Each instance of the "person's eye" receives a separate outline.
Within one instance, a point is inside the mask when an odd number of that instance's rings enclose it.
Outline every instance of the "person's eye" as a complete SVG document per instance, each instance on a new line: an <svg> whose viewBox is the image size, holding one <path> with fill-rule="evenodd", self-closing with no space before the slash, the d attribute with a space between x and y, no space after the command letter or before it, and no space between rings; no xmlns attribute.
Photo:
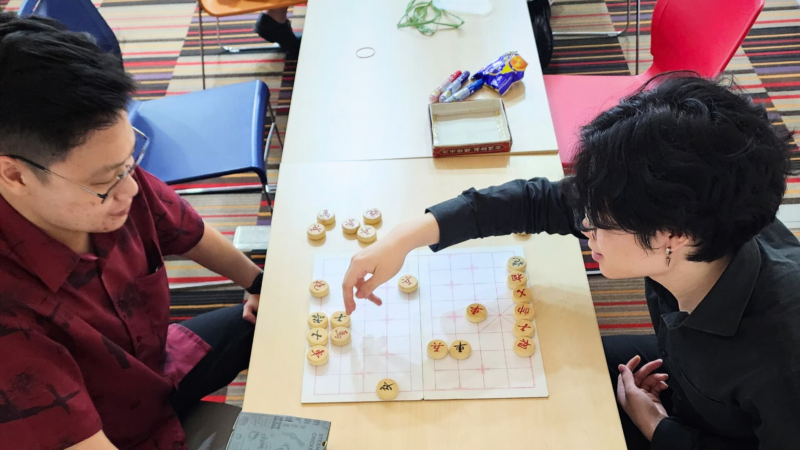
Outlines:
<svg viewBox="0 0 800 450"><path fill-rule="evenodd" d="M123 172L116 175L112 178L106 181L95 183L94 184L95 187L101 187L108 186L118 181L119 180L124 176L124 172Z"/></svg>

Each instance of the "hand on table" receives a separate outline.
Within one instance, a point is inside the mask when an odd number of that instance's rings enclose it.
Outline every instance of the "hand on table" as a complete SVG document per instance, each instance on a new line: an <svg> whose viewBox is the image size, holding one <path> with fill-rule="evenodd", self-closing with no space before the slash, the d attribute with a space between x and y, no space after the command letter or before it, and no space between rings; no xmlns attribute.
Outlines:
<svg viewBox="0 0 800 450"><path fill-rule="evenodd" d="M248 321L254 324L256 323L256 315L259 307L260 295L254 295L250 294L244 308L243 315L243 319Z"/></svg>
<svg viewBox="0 0 800 450"><path fill-rule="evenodd" d="M372 293L376 288L390 279L399 272L403 265L408 251L389 235L386 239L378 241L353 256L351 263L345 275L342 287L343 288L346 313L351 314L356 308L354 297L354 289L356 290L355 297L361 299L366 298L378 305L382 305L382 300ZM369 274L373 275L369 278L364 278Z"/></svg>
<svg viewBox="0 0 800 450"><path fill-rule="evenodd" d="M652 440L653 434L660 421L669 416L660 401L659 394L669 386L665 383L669 375L661 373L651 373L663 364L662 360L656 360L646 364L634 373L633 371L642 359L637 355L625 365L619 364L620 373L617 384L617 399L619 403L648 440Z"/></svg>

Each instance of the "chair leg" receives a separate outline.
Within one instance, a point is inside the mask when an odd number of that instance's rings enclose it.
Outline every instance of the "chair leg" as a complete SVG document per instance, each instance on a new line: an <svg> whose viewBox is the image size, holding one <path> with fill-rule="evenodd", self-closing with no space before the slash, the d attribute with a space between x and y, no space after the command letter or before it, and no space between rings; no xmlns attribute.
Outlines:
<svg viewBox="0 0 800 450"><path fill-rule="evenodd" d="M266 141L264 152L264 167L266 173L268 162L268 157L272 139L273 135L277 129L277 125L275 121L273 121L270 126L270 127ZM272 202L270 196L270 192L268 183L263 185L263 189L268 205L272 209Z"/></svg>
<svg viewBox="0 0 800 450"><path fill-rule="evenodd" d="M264 194L268 205L272 210L273 206L272 199L271 199L268 185L264 185L262 191Z"/></svg>
<svg viewBox="0 0 800 450"><path fill-rule="evenodd" d="M619 31L607 32L593 32L589 31L581 32L583 31L571 32L553 32L553 36L586 36L609 37L609 38L620 37L626 34L629 26L630 26L631 12L631 0L627 0L627 21L624 29ZM639 23L639 18L637 13L637 27Z"/></svg>
<svg viewBox="0 0 800 450"><path fill-rule="evenodd" d="M270 113L272 122L277 128L277 119L274 110L268 102L267 108L269 113ZM279 132L276 132L277 138L278 138L280 147L282 151L284 150L284 146Z"/></svg>
<svg viewBox="0 0 800 450"><path fill-rule="evenodd" d="M198 16L199 34L200 38L199 40L201 60L201 71L202 87L204 91L206 88L205 74L204 57L204 48L203 33L202 10L202 6L198 5Z"/></svg>
<svg viewBox="0 0 800 450"><path fill-rule="evenodd" d="M221 42L220 29L220 24L219 17L215 17L216 25L216 36L218 44L219 45L220 49L224 49Z"/></svg>

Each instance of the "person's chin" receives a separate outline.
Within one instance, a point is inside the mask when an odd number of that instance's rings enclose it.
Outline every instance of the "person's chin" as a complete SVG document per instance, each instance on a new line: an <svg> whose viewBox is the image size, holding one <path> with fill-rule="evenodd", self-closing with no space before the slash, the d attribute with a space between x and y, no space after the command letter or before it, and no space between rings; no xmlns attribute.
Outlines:
<svg viewBox="0 0 800 450"><path fill-rule="evenodd" d="M104 222L101 230L96 231L102 233L107 233L116 231L123 227L127 221L128 215L122 216L109 216Z"/></svg>
<svg viewBox="0 0 800 450"><path fill-rule="evenodd" d="M606 264L603 263L603 261L599 261L599 270L602 275L606 278L611 279L615 279L626 278L621 276L612 269L608 268Z"/></svg>

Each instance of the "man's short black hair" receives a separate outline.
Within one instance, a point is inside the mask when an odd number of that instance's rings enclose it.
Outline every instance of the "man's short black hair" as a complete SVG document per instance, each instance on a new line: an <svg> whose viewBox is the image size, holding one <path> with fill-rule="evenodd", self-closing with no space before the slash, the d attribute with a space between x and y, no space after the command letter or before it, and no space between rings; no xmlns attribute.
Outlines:
<svg viewBox="0 0 800 450"><path fill-rule="evenodd" d="M651 238L659 231L685 235L693 239L695 246L688 257L690 261L710 262L731 254L774 220L786 188L786 176L790 174L789 135L775 132L764 108L755 104L729 81L705 79L684 73L662 75L599 116L581 130L579 151L574 166L574 177L568 182L593 225L602 229L615 229L633 233L642 247L651 251Z"/></svg>
<svg viewBox="0 0 800 450"><path fill-rule="evenodd" d="M125 72L117 58L102 51L88 34L66 31L63 25L54 20L36 17L20 18L10 13L0 13L0 155L13 155L22 156L46 167L55 162L63 161L72 149L82 144L92 132L109 127L117 120L135 86L135 82Z"/></svg>

